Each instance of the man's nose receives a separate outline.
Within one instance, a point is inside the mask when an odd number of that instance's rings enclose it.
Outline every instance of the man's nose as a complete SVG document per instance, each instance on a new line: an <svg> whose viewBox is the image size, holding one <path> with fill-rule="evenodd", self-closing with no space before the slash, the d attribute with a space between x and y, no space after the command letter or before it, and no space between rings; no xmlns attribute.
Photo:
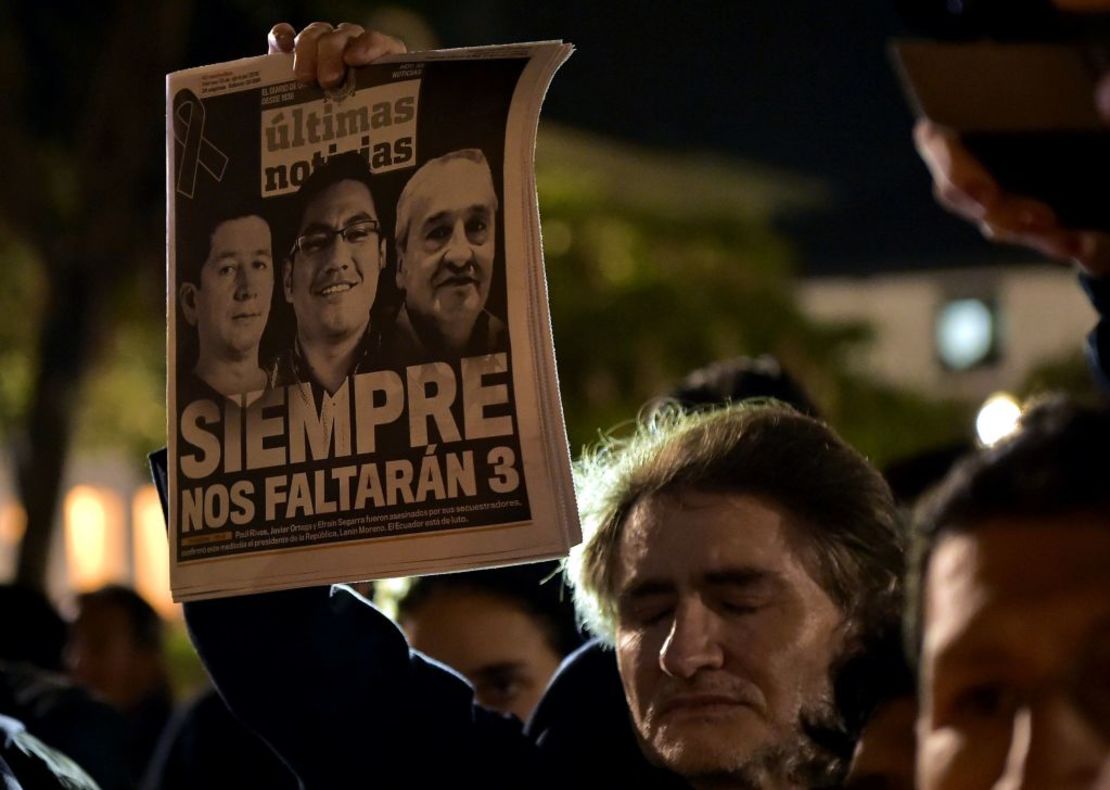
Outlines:
<svg viewBox="0 0 1110 790"><path fill-rule="evenodd" d="M451 234L444 248L443 259L446 264L455 268L461 268L469 265L473 259L473 250L467 237L464 222L459 221L454 224Z"/></svg>
<svg viewBox="0 0 1110 790"><path fill-rule="evenodd" d="M1069 701L1059 694L1047 694L1018 710L1013 722L1010 748L1003 776L995 787L1004 790L1037 790L1044 788L1067 790L1093 787L1110 744L1106 744L1095 734Z"/></svg>
<svg viewBox="0 0 1110 790"><path fill-rule="evenodd" d="M345 270L351 267L353 263L351 252L351 245L340 235L336 235L322 254L322 259L318 265L325 272L331 272Z"/></svg>
<svg viewBox="0 0 1110 790"><path fill-rule="evenodd" d="M674 613L670 631L662 646L659 656L660 666L664 673L677 678L688 679L702 669L716 669L722 667L724 662L724 651L719 638L717 616L699 599L679 602Z"/></svg>
<svg viewBox="0 0 1110 790"><path fill-rule="evenodd" d="M258 290L247 267L241 266L236 270L235 291L235 296L236 300L243 301L253 298L257 295Z"/></svg>

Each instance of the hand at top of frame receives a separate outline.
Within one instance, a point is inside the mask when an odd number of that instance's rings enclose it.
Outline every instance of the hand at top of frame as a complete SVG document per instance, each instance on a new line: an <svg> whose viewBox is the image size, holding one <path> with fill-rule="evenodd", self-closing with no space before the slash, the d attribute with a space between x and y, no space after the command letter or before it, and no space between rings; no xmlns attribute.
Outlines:
<svg viewBox="0 0 1110 790"><path fill-rule="evenodd" d="M268 34L268 53L292 53L294 57L294 75L300 81L305 83L318 82L322 88L333 88L342 83L347 67L365 65L385 55L406 53L407 49L403 42L386 34L351 23L341 23L337 26L322 22L313 22L298 33L289 23L277 23Z"/></svg>
<svg viewBox="0 0 1110 790"><path fill-rule="evenodd" d="M915 145L933 177L935 198L948 211L978 226L985 237L993 241L1023 246L1060 261L1072 260L1088 274L1101 277L1110 276L1110 234L1061 226L1050 205L1026 196L1012 194L1002 189L991 175L960 141L956 133L927 120L919 120L914 129ZM1099 82L1094 101L1103 119L1110 124L1110 74Z"/></svg>

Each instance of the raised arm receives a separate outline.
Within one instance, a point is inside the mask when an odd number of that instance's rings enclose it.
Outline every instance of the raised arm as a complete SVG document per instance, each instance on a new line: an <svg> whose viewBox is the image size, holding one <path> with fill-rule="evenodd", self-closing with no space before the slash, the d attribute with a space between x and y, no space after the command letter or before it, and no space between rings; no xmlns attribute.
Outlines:
<svg viewBox="0 0 1110 790"><path fill-rule="evenodd" d="M1103 389L1110 393L1110 235L1100 231L1062 226L1050 206L1033 198L1004 191L987 170L966 148L955 133L926 120L920 120L915 127L914 136L917 149L932 175L936 200L951 213L977 226L985 237L996 242L1023 246L1054 260L1074 263L1078 269L1081 285L1101 318L1087 338L1086 353L1093 373ZM1108 73L1099 83L1093 99L1104 121L1110 123L1110 77Z"/></svg>
<svg viewBox="0 0 1110 790"><path fill-rule="evenodd" d="M237 717L263 737L308 787L336 787L363 772L391 787L394 781L429 781L479 771L478 777L499 775L496 763L483 768L472 761L476 755L502 751L526 761L530 750L521 735L518 723L473 706L473 690L461 677L411 651L398 628L362 598L347 587L322 587L188 603L184 609L191 636L218 690Z"/></svg>
<svg viewBox="0 0 1110 790"><path fill-rule="evenodd" d="M233 713L268 742L307 787L383 786L534 786L535 750L522 734L519 722L475 706L471 687L462 677L410 650L400 630L358 594L345 587L320 587L266 594L233 597L185 604L185 617L193 640L216 686ZM269 52L293 53L293 67L298 79L331 87L341 83L347 68L362 65L384 55L406 52L403 42L353 24L331 25L317 21L297 34L290 25L278 24L269 33Z"/></svg>

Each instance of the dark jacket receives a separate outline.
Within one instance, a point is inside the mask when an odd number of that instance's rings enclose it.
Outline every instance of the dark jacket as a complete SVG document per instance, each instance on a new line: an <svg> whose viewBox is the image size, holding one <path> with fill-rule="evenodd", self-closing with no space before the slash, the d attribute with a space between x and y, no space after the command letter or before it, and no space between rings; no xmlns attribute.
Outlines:
<svg viewBox="0 0 1110 790"><path fill-rule="evenodd" d="M1096 326L1087 337L1086 346L1086 355L1093 375L1104 392L1110 395L1110 277L1096 278L1081 274L1080 283L1098 314L1099 320Z"/></svg>
<svg viewBox="0 0 1110 790"><path fill-rule="evenodd" d="M185 604L186 619L196 645L219 690L234 713L257 732L282 756L308 788L373 786L519 788L610 787L683 787L674 776L648 765L635 744L612 654L590 644L565 662L526 731L515 717L498 714L474 704L473 688L458 674L410 649L398 628L349 588L314 588Z"/></svg>

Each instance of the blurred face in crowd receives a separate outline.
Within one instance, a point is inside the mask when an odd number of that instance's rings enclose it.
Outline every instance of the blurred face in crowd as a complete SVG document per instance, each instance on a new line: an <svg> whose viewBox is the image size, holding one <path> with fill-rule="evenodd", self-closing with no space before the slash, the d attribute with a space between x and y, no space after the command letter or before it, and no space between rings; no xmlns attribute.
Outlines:
<svg viewBox="0 0 1110 790"><path fill-rule="evenodd" d="M211 234L208 256L200 270L198 283L183 283L181 291L183 311L188 322L197 327L201 355L230 360L257 355L258 346L268 318L274 281L270 230L266 221L257 216L246 216L221 222Z"/></svg>
<svg viewBox="0 0 1110 790"><path fill-rule="evenodd" d="M850 773L844 790L914 790L914 780L915 744L914 731L917 709L915 699L911 696L893 699L879 706L868 721L857 744Z"/></svg>
<svg viewBox="0 0 1110 790"><path fill-rule="evenodd" d="M779 786L791 765L811 762L811 745L799 727L802 720L827 721L831 715L829 667L842 645L842 613L801 563L796 547L802 538L792 517L773 502L747 495L690 491L641 499L627 517L618 551L616 648L620 673L640 744L648 758L695 782L726 778L747 780L752 786Z"/></svg>
<svg viewBox="0 0 1110 790"><path fill-rule="evenodd" d="M918 729L918 779L923 790L986 790L990 788L1110 788L1110 515L1081 513L1048 518L990 518L968 533L943 536L930 559L925 578L921 667L922 698Z"/></svg>
<svg viewBox="0 0 1110 790"><path fill-rule="evenodd" d="M161 686L164 677L162 673L162 658L157 650L139 644L127 615L120 607L100 602L84 605L72 625L65 654L66 662L71 675L76 682L89 689L118 709L125 711L130 710Z"/></svg>
<svg viewBox="0 0 1110 790"><path fill-rule="evenodd" d="M384 265L384 247L374 203L368 187L360 181L346 179L324 189L305 207L298 233L297 245L284 269L284 292L286 300L293 305L299 338L304 342L315 344L337 343L353 337L361 337L369 322L369 313L376 296L380 271Z"/></svg>
<svg viewBox="0 0 1110 790"><path fill-rule="evenodd" d="M543 624L536 616L507 597L461 588L435 591L414 610L407 613L401 624L414 648L460 672L473 684L478 703L493 709L514 714L523 721L527 720L563 657L551 646Z"/></svg>
<svg viewBox="0 0 1110 790"><path fill-rule="evenodd" d="M485 307L490 287L494 259L496 198L488 164L461 158L444 161L432 160L413 176L418 185L405 198L411 211L407 237L402 248L398 250L398 285L406 291L406 307L414 323L431 327L450 346L461 346L468 340L479 315Z"/></svg>

